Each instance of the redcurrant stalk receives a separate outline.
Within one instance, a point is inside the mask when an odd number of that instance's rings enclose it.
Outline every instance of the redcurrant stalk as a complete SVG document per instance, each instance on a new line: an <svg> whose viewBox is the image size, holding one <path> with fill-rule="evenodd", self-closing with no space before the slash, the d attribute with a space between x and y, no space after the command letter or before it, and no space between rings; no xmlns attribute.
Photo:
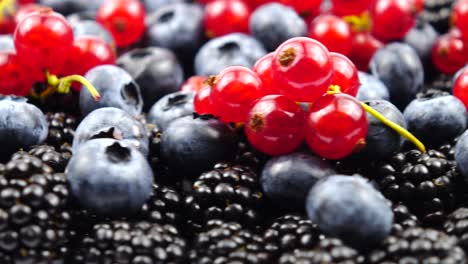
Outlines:
<svg viewBox="0 0 468 264"><path fill-rule="evenodd" d="M387 126L394 130L403 137L411 142L423 153L427 152L424 144L411 133L409 131L397 124L388 119L370 106L360 101L361 106L363 107L365 111ZM341 93L340 87L336 85L331 85L328 89L327 94L332 94Z"/></svg>
<svg viewBox="0 0 468 264"><path fill-rule="evenodd" d="M343 19L345 21L350 25L354 32L366 32L370 31L371 27L371 21L370 16L368 11L366 11L359 15L352 15L344 16Z"/></svg>
<svg viewBox="0 0 468 264"><path fill-rule="evenodd" d="M71 75L59 78L55 75L53 75L46 71L46 76L48 85L53 88L50 92L55 91L59 93L65 94L70 92L71 84L75 81L81 83L91 94L96 101L100 101L100 94L96 89L87 79L80 75ZM41 96L46 96L49 94L44 94Z"/></svg>

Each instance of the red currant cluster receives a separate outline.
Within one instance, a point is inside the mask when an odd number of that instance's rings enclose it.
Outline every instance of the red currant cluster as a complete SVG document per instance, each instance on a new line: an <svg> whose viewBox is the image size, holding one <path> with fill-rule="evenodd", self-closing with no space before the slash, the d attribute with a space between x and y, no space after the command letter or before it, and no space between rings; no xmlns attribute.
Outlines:
<svg viewBox="0 0 468 264"><path fill-rule="evenodd" d="M237 66L228 67L215 76L211 76L204 82L208 85L198 91L194 102L197 113L215 115L225 122L244 123L245 132L250 143L259 150L270 155L278 155L292 152L305 140L311 149L320 156L331 159L340 159L363 147L368 128L366 112L361 103L355 98L359 85L357 70L353 63L346 57L338 53L330 52L319 42L311 38L300 37L287 40L273 52L259 59L253 69ZM191 85L193 91L199 89L200 85Z"/></svg>
<svg viewBox="0 0 468 264"><path fill-rule="evenodd" d="M46 82L50 88L40 95L46 95L55 90L65 93L69 90L72 81L84 82L85 86L90 89L94 96L98 97L97 92L84 79L79 77L95 66L106 64L115 64L116 58L116 52L115 47L100 38L87 36L74 37L71 25L61 14L55 12L49 8L36 4L22 5L11 19L12 23L2 22L2 32L6 29L5 25L13 24L11 31L14 35L14 49L0 51L0 94L28 95L34 83L41 82ZM97 12L97 21L112 33L117 47L125 47L135 42L141 38L145 29L144 21L145 13L142 3L136 0L105 1ZM70 77L58 79L54 76L69 76Z"/></svg>
<svg viewBox="0 0 468 264"><path fill-rule="evenodd" d="M452 74L464 66L468 61L468 0L459 0L454 4L451 16L451 23L454 27L447 33L440 36L433 47L432 54L433 64L443 73L448 74Z"/></svg>

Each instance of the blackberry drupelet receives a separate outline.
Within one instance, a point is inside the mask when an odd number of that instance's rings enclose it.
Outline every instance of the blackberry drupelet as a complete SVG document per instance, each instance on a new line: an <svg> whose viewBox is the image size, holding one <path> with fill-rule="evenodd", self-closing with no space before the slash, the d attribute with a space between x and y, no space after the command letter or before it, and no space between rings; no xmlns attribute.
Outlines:
<svg viewBox="0 0 468 264"><path fill-rule="evenodd" d="M419 150L410 150L410 151L398 153L393 156L388 163L380 166L375 174L375 179L378 186L384 195L394 203L402 202L419 218L423 225L434 227L440 227L445 220L445 217L455 208L456 202L456 186L461 178L457 170L454 162L447 159L445 155L435 150L430 150L426 153L422 154Z"/></svg>
<svg viewBox="0 0 468 264"><path fill-rule="evenodd" d="M392 205L392 209L394 216L393 224L391 234L396 234L410 227L413 227L420 226L420 222L418 218L413 214L410 211L407 206L402 203Z"/></svg>
<svg viewBox="0 0 468 264"><path fill-rule="evenodd" d="M461 248L457 246L457 241L456 237L447 235L446 233L432 229L426 229L419 227L410 227L396 235L391 235L385 239L382 245L368 254L367 259L369 264L378 263L386 263L390 264L397 263L448 263L459 264L466 263L465 253Z"/></svg>
<svg viewBox="0 0 468 264"><path fill-rule="evenodd" d="M70 215L67 209L69 197L66 178L63 174L49 174L53 170L36 158L23 153L17 153L0 171L0 263L4 264L21 263L64 263L65 258L69 251L68 244L70 236L69 229Z"/></svg>
<svg viewBox="0 0 468 264"><path fill-rule="evenodd" d="M456 236L458 239L458 245L466 251L464 252L468 252L468 208L464 207L461 207L448 216L447 220L444 225L444 229L448 234Z"/></svg>
<svg viewBox="0 0 468 264"><path fill-rule="evenodd" d="M343 244L341 240L334 238L323 238L316 247L309 249L297 249L282 255L279 260L278 264L298 264L296 263L313 264L332 263L335 264L351 264L364 263L364 257L359 254L355 249L348 247Z"/></svg>
<svg viewBox="0 0 468 264"><path fill-rule="evenodd" d="M53 146L47 145L39 145L31 148L28 152L29 154L38 158L44 163L51 167L54 171L59 173L63 173L70 157L72 156L68 153L63 153L57 152Z"/></svg>
<svg viewBox="0 0 468 264"><path fill-rule="evenodd" d="M229 222L237 222L246 228L256 228L260 222L262 214L260 211L265 200L259 184L259 176L248 167L237 165L231 165L227 163L219 163L215 165L213 170L201 174L194 182L190 193L185 200L185 204L188 220L189 228L196 230L201 230L208 221L212 219L220 219Z"/></svg>
<svg viewBox="0 0 468 264"><path fill-rule="evenodd" d="M444 33L448 31L449 27L449 22L453 4L456 0L426 0L424 3L424 9L421 14L423 19L428 22L440 33Z"/></svg>
<svg viewBox="0 0 468 264"><path fill-rule="evenodd" d="M266 245L266 249L276 258L280 257L282 253L298 249L302 249L306 250L315 247L319 242L322 236L316 225L306 217L292 214L287 214L274 220L270 227L266 229L263 235Z"/></svg>
<svg viewBox="0 0 468 264"><path fill-rule="evenodd" d="M94 225L90 233L86 235L76 247L70 259L66 263L86 264L97 263L118 263L124 264L128 263L149 264L167 264L186 263L186 241L181 237L176 228L170 225L162 225L155 223L139 222L113 221L101 223Z"/></svg>
<svg viewBox="0 0 468 264"><path fill-rule="evenodd" d="M63 144L67 143L71 146L73 139L75 130L78 125L79 121L74 115L63 112L48 112L46 115L47 123L48 121L49 127L48 136L46 140L46 143L51 145L55 147L56 149L60 149Z"/></svg>
<svg viewBox="0 0 468 264"><path fill-rule="evenodd" d="M195 237L192 250L190 252L190 263L195 264L223 264L232 263L255 264L272 263L271 254L265 249L262 237L255 234L248 230L242 228L240 224L233 222L224 222L221 220L212 220L207 223L207 231L200 233Z"/></svg>

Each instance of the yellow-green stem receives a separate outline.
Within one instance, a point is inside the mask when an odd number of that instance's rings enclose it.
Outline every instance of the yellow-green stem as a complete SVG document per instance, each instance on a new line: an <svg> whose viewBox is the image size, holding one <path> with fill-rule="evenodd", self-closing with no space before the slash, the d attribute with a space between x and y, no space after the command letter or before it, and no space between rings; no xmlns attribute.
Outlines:
<svg viewBox="0 0 468 264"><path fill-rule="evenodd" d="M365 111L387 126L394 130L399 134L414 144L421 152L425 153L426 151L424 144L411 133L404 128L399 125L388 119L370 106L360 101L361 106L363 107ZM337 85L330 85L328 89L327 94L334 94L341 93L341 88Z"/></svg>
<svg viewBox="0 0 468 264"><path fill-rule="evenodd" d="M52 75L48 72L46 72L47 81L49 85L55 87L57 92L60 93L69 93L72 82L76 81L77 82L81 83L91 94L95 100L95 101L99 101L100 97L99 93L96 89L87 79L80 75L72 75L59 78L55 75Z"/></svg>

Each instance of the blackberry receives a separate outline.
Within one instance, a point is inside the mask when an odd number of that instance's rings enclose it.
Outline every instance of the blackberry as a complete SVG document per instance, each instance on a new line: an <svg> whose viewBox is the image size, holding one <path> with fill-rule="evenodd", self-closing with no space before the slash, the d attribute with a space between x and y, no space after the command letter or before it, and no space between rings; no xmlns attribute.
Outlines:
<svg viewBox="0 0 468 264"><path fill-rule="evenodd" d="M305 217L297 215L287 214L274 220L270 227L266 229L263 235L266 245L266 249L277 258L280 258L281 253L291 251L295 249L309 249L315 247L318 243L322 236L317 227L312 221Z"/></svg>
<svg viewBox="0 0 468 264"><path fill-rule="evenodd" d="M457 246L457 240L455 236L450 236L443 232L431 229L426 229L419 227L411 227L396 235L391 235L385 239L383 243L379 248L372 251L368 254L367 259L370 264L377 263L442 263L466 263L465 254L461 248Z"/></svg>
<svg viewBox="0 0 468 264"><path fill-rule="evenodd" d="M94 225L90 233L84 237L74 250L71 259L67 263L87 264L96 263L120 263L124 264L128 263L149 264L166 264L185 263L186 242L180 235L175 227L168 225L162 225L155 223L139 222L113 221Z"/></svg>
<svg viewBox="0 0 468 264"><path fill-rule="evenodd" d="M70 236L69 229L70 215L67 209L68 199L67 181L63 174L49 174L53 170L36 158L23 153L17 153L15 157L0 169L0 263L10 264L15 263L62 263L69 251L68 245Z"/></svg>
<svg viewBox="0 0 468 264"><path fill-rule="evenodd" d="M66 166L71 156L70 153L63 153L57 152L53 146L47 145L38 145L40 146L35 146L28 151L29 154L38 158L44 163L51 167L55 172L64 172Z"/></svg>
<svg viewBox="0 0 468 264"><path fill-rule="evenodd" d="M407 206L402 203L398 204L394 205L393 204L392 209L394 216L393 224L391 233L396 234L410 227L415 227L420 226L420 224L419 220L415 215L411 213Z"/></svg>
<svg viewBox="0 0 468 264"><path fill-rule="evenodd" d="M259 176L248 167L236 165L233 166L227 163L219 163L215 165L213 170L201 174L195 181L192 186L191 193L186 197L185 202L186 212L189 217L188 222L189 226L199 231L210 219L220 219L229 222L237 222L248 228L255 228L260 222L261 213L260 211L263 200L263 194L260 189Z"/></svg>
<svg viewBox="0 0 468 264"><path fill-rule="evenodd" d="M448 31L450 23L449 22L453 4L456 0L426 0L424 4L424 9L421 15L424 20L428 22L440 33L444 33Z"/></svg>
<svg viewBox="0 0 468 264"><path fill-rule="evenodd" d="M411 150L406 152L398 153L391 158L389 163L381 165L377 170L376 175L376 183L386 197L395 203L402 202L421 220L422 224L434 227L440 227L443 223L447 214L451 212L455 208L456 202L456 183L460 181L461 177L457 170L454 162L449 160L441 152L434 150L430 150L426 153L422 153L418 150Z"/></svg>
<svg viewBox="0 0 468 264"><path fill-rule="evenodd" d="M463 248L467 253L468 249L468 208L464 207L461 207L448 216L447 220L444 225L444 229L448 234L456 236L458 239L458 245Z"/></svg>
<svg viewBox="0 0 468 264"><path fill-rule="evenodd" d="M63 112L46 112L46 117L49 127L48 136L46 140L46 143L51 145L55 147L56 149L60 149L62 145L66 143L71 145L73 140L75 130L78 125L79 121L74 115Z"/></svg>
<svg viewBox="0 0 468 264"><path fill-rule="evenodd" d="M355 249L348 247L340 240L335 238L323 238L318 244L317 246L311 249L297 249L282 255L279 260L278 264L295 264L299 263L310 264L320 264L324 263L343 264L347 264L364 263L364 257L358 253Z"/></svg>
<svg viewBox="0 0 468 264"><path fill-rule="evenodd" d="M194 239L193 248L190 252L190 263L195 264L216 264L233 263L254 264L271 263L271 256L266 250L261 236L254 234L250 231L242 228L240 224L233 222L224 222L220 220L212 220L207 223L207 231L198 234Z"/></svg>

